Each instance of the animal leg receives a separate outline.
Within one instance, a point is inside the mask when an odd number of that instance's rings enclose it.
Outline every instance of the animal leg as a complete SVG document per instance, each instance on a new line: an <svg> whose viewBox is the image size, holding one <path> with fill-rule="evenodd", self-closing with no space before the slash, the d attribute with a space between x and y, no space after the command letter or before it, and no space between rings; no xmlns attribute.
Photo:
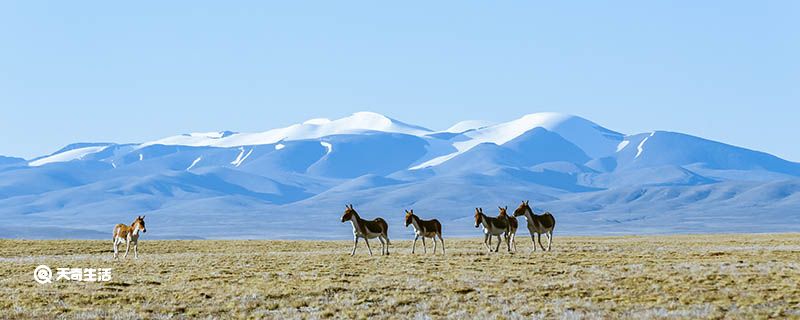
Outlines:
<svg viewBox="0 0 800 320"><path fill-rule="evenodd" d="M113 248L114 253L114 257L112 258L117 259L118 257L118 243L117 239L114 239Z"/></svg>
<svg viewBox="0 0 800 320"><path fill-rule="evenodd" d="M511 236L510 234L506 234L505 236L508 250L508 252L511 252Z"/></svg>
<svg viewBox="0 0 800 320"><path fill-rule="evenodd" d="M536 246L535 233L533 232L531 232L531 237L533 246L532 248L532 252L535 252L536 250Z"/></svg>
<svg viewBox="0 0 800 320"><path fill-rule="evenodd" d="M385 253L385 244L384 240L380 235L378 238L381 243L381 255L384 255Z"/></svg>
<svg viewBox="0 0 800 320"><path fill-rule="evenodd" d="M127 258L129 251L130 242L128 239L126 242L126 249L125 253L124 258Z"/></svg>
<svg viewBox="0 0 800 320"><path fill-rule="evenodd" d="M135 241L133 245L134 247L134 259L138 259L138 241L136 243Z"/></svg>
<svg viewBox="0 0 800 320"><path fill-rule="evenodd" d="M354 243L352 251L351 256L354 256L355 255L358 239L358 238L356 235L354 238Z"/></svg>
<svg viewBox="0 0 800 320"><path fill-rule="evenodd" d="M433 243L434 243L433 249L433 253L435 256L437 245L437 243L435 238L436 237L432 238Z"/></svg>
<svg viewBox="0 0 800 320"><path fill-rule="evenodd" d="M390 241L387 234L384 234L383 237L385 239L386 243L386 255L390 255L389 250Z"/></svg>
<svg viewBox="0 0 800 320"><path fill-rule="evenodd" d="M490 247L491 243L491 236L489 234L485 234L485 237L484 244L488 251L488 252L492 252Z"/></svg>
<svg viewBox="0 0 800 320"><path fill-rule="evenodd" d="M425 236L422 236L422 240L423 244L424 254L427 254L427 248L425 238Z"/></svg>
<svg viewBox="0 0 800 320"><path fill-rule="evenodd" d="M445 247L443 239L440 233L439 235L439 239L442 244L442 252L444 256L445 253Z"/></svg>
<svg viewBox="0 0 800 320"><path fill-rule="evenodd" d="M369 243L368 238L365 237L365 242L368 248L368 250L371 257L373 254L370 247Z"/></svg>
<svg viewBox="0 0 800 320"><path fill-rule="evenodd" d="M416 235L412 246L412 254L416 253L415 252L415 248L417 241L419 237L419 235Z"/></svg>
<svg viewBox="0 0 800 320"><path fill-rule="evenodd" d="M499 252L499 248L502 243L502 240L501 235L497 235L498 241L498 243L494 252Z"/></svg>
<svg viewBox="0 0 800 320"><path fill-rule="evenodd" d="M513 242L514 249L515 253L517 251L516 244L516 234L514 234L513 236L513 240L512 238Z"/></svg>
<svg viewBox="0 0 800 320"><path fill-rule="evenodd" d="M552 230L548 233L548 251L551 251L551 247L553 235Z"/></svg>
<svg viewBox="0 0 800 320"><path fill-rule="evenodd" d="M546 250L542 244L541 239L541 233L539 233L538 236L538 242L543 251L547 251Z"/></svg>

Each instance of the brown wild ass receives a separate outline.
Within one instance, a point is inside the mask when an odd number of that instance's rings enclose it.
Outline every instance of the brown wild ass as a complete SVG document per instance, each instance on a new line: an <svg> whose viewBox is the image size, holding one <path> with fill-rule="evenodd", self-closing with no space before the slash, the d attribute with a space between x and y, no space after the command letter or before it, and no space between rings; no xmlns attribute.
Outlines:
<svg viewBox="0 0 800 320"><path fill-rule="evenodd" d="M504 218L508 219L510 227L509 234L509 238L508 240L510 245L516 253L517 249L515 243L515 237L518 227L518 219L513 216L509 216L507 213L507 206L503 207L499 207L499 213L498 218Z"/></svg>
<svg viewBox="0 0 800 320"><path fill-rule="evenodd" d="M442 236L442 225L437 219L427 220L423 220L414 214L413 209L409 211L406 209L405 222L406 229L411 223L415 230L415 237L412 249L412 254L415 254L415 247L418 239L422 237L424 253L427 253L427 249L425 239L427 237L432 239L434 243L433 254L435 254L436 248L436 239L437 235L442 245L442 253L445 254L445 248Z"/></svg>
<svg viewBox="0 0 800 320"><path fill-rule="evenodd" d="M548 246L546 251L550 251L552 242L554 226L556 222L554 217L550 212L546 212L542 215L536 215L529 205L529 200L527 201L523 201L520 205L514 212L514 216L525 216L527 221L527 225L530 232L533 243L533 251L536 251L536 241L534 238L534 233L538 234L538 241L543 251L545 249L541 241L541 236L544 232L548 239Z"/></svg>
<svg viewBox="0 0 800 320"><path fill-rule="evenodd" d="M501 234L506 238L509 253L511 252L510 239L510 221L509 217L491 217L487 216L483 213L482 208L475 208L475 227L478 228L483 224L483 231L485 235L484 244L489 252L498 252L502 241ZM497 236L498 240L498 244L494 250L491 249L491 240L492 236Z"/></svg>
<svg viewBox="0 0 800 320"><path fill-rule="evenodd" d="M349 220L353 224L354 244L352 251L351 256L355 255L357 245L359 237L364 238L370 255L373 255L369 244L368 239L379 238L382 245L381 254L389 255L389 250L388 225L383 218L377 218L373 220L368 220L362 219L354 209L352 204L346 205L346 209L342 217L341 222L343 223Z"/></svg>
<svg viewBox="0 0 800 320"><path fill-rule="evenodd" d="M118 244L125 242L126 244L126 249L124 258L127 258L130 245L133 244L134 250L134 258L138 260L138 245L139 231L146 232L146 229L144 220L145 216L138 216L130 226L123 224L117 224L113 230L113 241L114 259L118 259Z"/></svg>

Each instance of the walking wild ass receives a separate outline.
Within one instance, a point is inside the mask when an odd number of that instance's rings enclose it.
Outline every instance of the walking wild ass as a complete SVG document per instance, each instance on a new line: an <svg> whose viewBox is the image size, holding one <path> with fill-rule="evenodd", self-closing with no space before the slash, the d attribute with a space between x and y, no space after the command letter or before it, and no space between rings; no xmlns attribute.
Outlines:
<svg viewBox="0 0 800 320"><path fill-rule="evenodd" d="M405 222L406 229L411 223L415 230L415 237L412 249L412 254L415 253L415 247L418 239L422 237L424 253L427 253L427 249L425 239L427 237L432 239L434 243L433 254L435 254L436 248L436 239L437 235L442 245L442 253L445 254L445 248L442 236L442 225L437 219L427 220L423 220L414 214L413 209L409 211L406 209Z"/></svg>
<svg viewBox="0 0 800 320"><path fill-rule="evenodd" d="M491 217L487 216L483 213L482 208L475 208L475 227L478 228L482 225L485 236L484 243L489 252L498 252L502 241L501 234L506 238L509 253L511 249L509 241L510 233L510 219L507 217ZM492 236L497 236L498 240L498 244L494 250L491 249L491 240Z"/></svg>
<svg viewBox="0 0 800 320"><path fill-rule="evenodd" d="M146 229L144 220L145 216L138 216L130 226L123 224L117 224L113 230L113 241L114 259L118 259L118 244L125 242L126 244L126 249L124 258L127 258L130 245L133 244L134 250L134 258L138 260L138 245L139 231L146 232Z"/></svg>
<svg viewBox="0 0 800 320"><path fill-rule="evenodd" d="M550 251L553 237L553 232L555 225L555 218L551 213L546 212L542 215L536 215L529 205L529 201L523 201L520 205L514 212L514 216L525 216L527 221L527 226L530 232L533 243L533 251L536 251L536 241L534 238L534 233L538 234L538 240L539 244L543 250ZM544 232L548 239L548 246L546 250L541 241L541 236Z"/></svg>
<svg viewBox="0 0 800 320"><path fill-rule="evenodd" d="M341 222L343 223L349 220L353 224L354 244L351 254L351 256L355 255L357 245L359 237L364 238L370 255L373 255L369 244L368 239L379 238L382 245L381 250L381 254L389 255L389 250L388 225L385 220L381 218L377 218L373 220L368 220L362 219L354 209L352 204L346 205L346 209L342 217Z"/></svg>

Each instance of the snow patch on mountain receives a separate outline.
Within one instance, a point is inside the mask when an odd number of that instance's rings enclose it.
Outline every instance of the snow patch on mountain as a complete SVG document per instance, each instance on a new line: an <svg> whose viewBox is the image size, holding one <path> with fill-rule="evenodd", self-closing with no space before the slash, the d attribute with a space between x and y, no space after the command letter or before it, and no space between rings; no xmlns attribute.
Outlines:
<svg viewBox="0 0 800 320"><path fill-rule="evenodd" d="M316 139L326 136L344 134L353 134L368 131L377 131L395 133L401 133L413 135L423 135L432 132L428 129L404 123L377 113L369 112L357 112L350 116L332 121L325 119L314 119L298 124L283 128L275 129L259 133L245 133L233 134L219 138L210 138L200 135L183 135L170 137L142 144L142 147L159 144L164 145L206 146L221 147L232 147L256 145L273 144L283 140L286 141Z"/></svg>
<svg viewBox="0 0 800 320"><path fill-rule="evenodd" d="M74 149L52 155L29 162L29 166L36 167L51 163L60 162L64 162L83 159L87 155L100 152L109 147L107 146L92 146L94 147L89 147Z"/></svg>
<svg viewBox="0 0 800 320"><path fill-rule="evenodd" d="M621 141L617 147L616 152L620 152L628 146L630 142L629 140L623 140L622 143Z"/></svg>
<svg viewBox="0 0 800 320"><path fill-rule="evenodd" d="M655 135L655 132L652 132L650 135L642 140L637 147L637 153L635 157L633 158L638 158L642 153L644 150L643 148L645 144L649 139Z"/></svg>
<svg viewBox="0 0 800 320"><path fill-rule="evenodd" d="M320 145L326 148L326 154L330 154L332 151L333 150L332 145L331 143L323 141L322 142L321 140Z"/></svg>
<svg viewBox="0 0 800 320"><path fill-rule="evenodd" d="M191 163L189 167L186 168L187 171L193 168L198 163L202 160L202 156L198 157Z"/></svg>
<svg viewBox="0 0 800 320"><path fill-rule="evenodd" d="M324 118L313 118L303 122L303 124L312 125L323 125L332 122L330 119Z"/></svg>
<svg viewBox="0 0 800 320"><path fill-rule="evenodd" d="M245 147L241 147L239 148L240 152L235 160L230 163L236 167L239 167L252 153L254 149L250 148L248 152L245 154Z"/></svg>

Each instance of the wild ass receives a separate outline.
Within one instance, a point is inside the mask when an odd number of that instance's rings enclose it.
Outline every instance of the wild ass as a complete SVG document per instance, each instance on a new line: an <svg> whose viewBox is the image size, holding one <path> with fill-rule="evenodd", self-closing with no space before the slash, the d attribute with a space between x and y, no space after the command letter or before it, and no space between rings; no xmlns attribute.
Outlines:
<svg viewBox="0 0 800 320"><path fill-rule="evenodd" d="M114 259L118 259L118 244L125 242L126 244L126 249L124 258L127 258L130 245L133 244L134 250L134 258L138 260L138 245L139 231L146 232L146 229L144 220L145 216L138 216L130 226L123 224L117 224L113 230L113 241Z"/></svg>
<svg viewBox="0 0 800 320"><path fill-rule="evenodd" d="M370 254L372 256L373 254L369 244L368 239L379 238L382 245L381 254L389 255L389 250L388 225L383 218L377 218L373 220L368 220L362 219L354 209L352 204L346 205L346 209L342 217L341 222L343 223L349 220L353 224L354 244L351 254L351 256L355 255L357 245L359 237L364 238Z"/></svg>
<svg viewBox="0 0 800 320"><path fill-rule="evenodd" d="M491 217L487 216L483 213L482 208L475 208L475 227L478 228L482 225L485 236L484 243L489 252L498 252L503 239L499 236L503 235L506 239L509 253L511 249L509 242L510 226L510 220L506 217ZM492 236L497 236L498 240L498 244L494 250L491 249L491 240Z"/></svg>
<svg viewBox="0 0 800 320"><path fill-rule="evenodd" d="M415 254L415 247L418 239L422 237L424 253L427 253L427 249L425 239L427 237L432 239L434 243L433 254L436 252L436 239L437 235L442 245L442 253L445 254L445 248L442 236L442 225L437 219L427 220L423 220L414 214L413 209L409 211L406 209L405 222L406 229L411 223L415 230L415 237L412 249L412 254Z"/></svg>
<svg viewBox="0 0 800 320"><path fill-rule="evenodd" d="M523 201L515 211L513 216L525 216L527 221L527 226L530 232L533 245L533 251L536 251L536 241L534 238L534 233L538 233L538 241L543 251L545 249L541 241L541 236L544 232L548 239L548 246L546 251L550 251L552 242L553 232L555 225L555 218L550 212L546 212L542 215L536 215L529 205L529 200L527 201Z"/></svg>
<svg viewBox="0 0 800 320"><path fill-rule="evenodd" d="M498 218L505 218L509 220L510 229L509 232L509 237L508 242L515 252L517 251L515 241L515 236L518 229L518 222L517 218L513 216L509 216L507 213L507 206L503 207L499 207L499 213Z"/></svg>

